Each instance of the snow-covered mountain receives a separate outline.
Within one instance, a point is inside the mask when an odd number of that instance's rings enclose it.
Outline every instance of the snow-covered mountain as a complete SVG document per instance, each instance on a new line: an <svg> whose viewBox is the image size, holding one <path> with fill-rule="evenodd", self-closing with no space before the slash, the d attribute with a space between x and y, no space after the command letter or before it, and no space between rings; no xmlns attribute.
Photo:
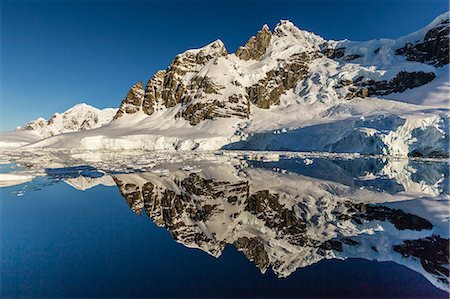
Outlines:
<svg viewBox="0 0 450 299"><path fill-rule="evenodd" d="M448 105L450 85L448 76L449 52L449 13L444 13L418 32L396 39L382 39L360 42L326 40L312 33L300 29L288 21L280 21L272 32L266 25L234 54L229 54L222 42L218 40L203 47L177 55L169 67L156 73L144 86L141 81L132 87L120 107L112 122L98 129L56 136L30 145L36 147L96 149L194 149L213 150L221 148L232 149L352 152L407 156L448 156Z"/></svg>
<svg viewBox="0 0 450 299"><path fill-rule="evenodd" d="M16 132L12 132L0 133L2 140L0 146L5 147L22 145L53 136L69 132L84 131L100 127L110 122L119 109L115 108L111 108L99 109L84 103L80 103L61 113L56 113L49 118L48 120L41 117L16 128Z"/></svg>
<svg viewBox="0 0 450 299"><path fill-rule="evenodd" d="M28 130L32 130L38 133L43 138L45 138L64 133L71 132L88 130L99 127L108 123L112 120L118 109L112 108L99 109L84 103L76 105L62 113L55 113L52 117L47 120L42 117L27 123L22 127L18 127L16 131Z"/></svg>

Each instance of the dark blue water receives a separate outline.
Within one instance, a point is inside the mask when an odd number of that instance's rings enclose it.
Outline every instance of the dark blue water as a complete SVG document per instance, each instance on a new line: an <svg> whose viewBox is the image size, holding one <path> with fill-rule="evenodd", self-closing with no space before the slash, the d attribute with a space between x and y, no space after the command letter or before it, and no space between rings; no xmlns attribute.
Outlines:
<svg viewBox="0 0 450 299"><path fill-rule="evenodd" d="M176 242L164 228L159 228L146 216L139 216L132 212L116 187L100 186L81 192L63 183L55 183L34 192L28 192L19 198L10 192L22 190L21 186L1 188L1 297L8 297L406 297L436 297L447 298L448 294L434 286L420 274L403 266L390 262L376 262L359 259L337 260L324 260L311 266L299 269L287 278L279 278L269 270L264 275L240 252L228 244L221 257L215 258L198 249L190 249ZM37 178L33 183L40 184L47 178Z"/></svg>

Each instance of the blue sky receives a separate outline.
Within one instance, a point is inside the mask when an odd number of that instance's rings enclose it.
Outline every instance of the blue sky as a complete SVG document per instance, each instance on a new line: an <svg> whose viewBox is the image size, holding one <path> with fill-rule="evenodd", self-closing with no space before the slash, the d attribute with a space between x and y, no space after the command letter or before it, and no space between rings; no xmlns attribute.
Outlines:
<svg viewBox="0 0 450 299"><path fill-rule="evenodd" d="M141 80L146 81L158 70L166 68L175 55L188 49L202 46L220 38L225 44L229 52L233 52L266 23L273 28L280 19L289 19L302 29L312 31L327 39L339 39L364 40L383 37L394 38L407 34L424 26L438 15L448 10L448 0L412 0L290 1L205 1L87 1L1 0L1 131L10 130L39 116L48 117L55 112L61 112L80 102L84 102L99 107L118 107L131 85Z"/></svg>

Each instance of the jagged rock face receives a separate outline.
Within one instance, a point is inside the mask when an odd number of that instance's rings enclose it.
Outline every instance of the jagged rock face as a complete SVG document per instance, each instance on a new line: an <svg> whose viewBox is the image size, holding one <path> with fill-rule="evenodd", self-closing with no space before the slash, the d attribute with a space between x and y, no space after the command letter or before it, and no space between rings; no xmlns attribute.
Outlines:
<svg viewBox="0 0 450 299"><path fill-rule="evenodd" d="M236 56L243 60L258 60L265 54L266 50L270 43L272 37L272 33L267 25L264 25L262 29L258 32L256 36L252 36L248 42L243 46L239 48L236 52Z"/></svg>
<svg viewBox="0 0 450 299"><path fill-rule="evenodd" d="M191 50L177 56L168 68L164 71L157 72L147 84L144 93L141 82L132 88L123 102L119 111L115 117L116 120L125 114L131 114L141 111L148 115L152 115L155 111L156 106L168 108L173 107L178 104L189 104L193 99L206 98L212 94L218 94L220 90L225 88L215 83L209 78L205 76L195 76L195 73L211 60L228 55L228 54L222 42L217 41L200 50ZM226 115L216 112L218 106L223 105L214 103L210 105L206 103L202 105L194 105L190 108L187 106L183 115L185 119L189 120L192 124L196 124L205 119L212 119ZM183 77L189 73L194 74L193 79L188 82ZM241 109L232 106L231 110L236 110L236 113L243 116L249 113L239 113Z"/></svg>
<svg viewBox="0 0 450 299"><path fill-rule="evenodd" d="M446 19L436 26L428 31L422 41L415 43L407 43L404 47L400 48L395 51L396 54L406 56L407 60L412 61L416 61L433 65L439 67L449 63L449 37L450 31L449 24L450 20Z"/></svg>
<svg viewBox="0 0 450 299"><path fill-rule="evenodd" d="M220 256L226 244L232 244L260 269L264 273L270 266L279 276L287 276L301 265L308 265L324 258L330 258L345 254L349 248L363 246L356 233L359 226L364 230L372 223L390 222L396 230L395 235L404 230L429 231L434 227L429 221L418 216L384 206L353 202L344 198L330 198L325 195L315 198L301 192L279 193L269 189L253 190L251 181L243 180L231 182L203 178L200 174L192 173L181 178L162 178L157 175L135 179L130 181L148 181L140 184L126 182L127 175L118 175L115 180L122 195L135 213L142 214L142 209L158 225L167 228L175 240L189 247L199 248L212 255ZM448 266L448 245L441 250L442 241L436 250L433 243L411 240L392 247L391 251L399 252L406 258L412 256L420 258L425 271L439 277L449 277L443 269ZM430 252L427 246L432 247L438 259L427 256L424 252ZM378 252L377 246L372 246L373 252ZM337 231L330 234L325 231ZM422 244L426 250L421 251ZM331 186L321 186L327 189Z"/></svg>
<svg viewBox="0 0 450 299"><path fill-rule="evenodd" d="M349 202L345 205L348 206L352 212L356 211L358 212L351 216L354 221L361 222L364 220L369 221L379 220L380 221L388 221L394 225L398 230L416 230L414 231L428 230L432 229L433 225L429 221L425 219L409 213L406 213L401 210L397 209L393 209L382 206L375 206L356 204L356 205Z"/></svg>
<svg viewBox="0 0 450 299"><path fill-rule="evenodd" d="M245 105L245 99L241 98L237 98L238 101L237 103L233 102L237 97L232 97L230 103L234 103L236 105L230 104L227 110L227 103L223 101L214 100L212 101L192 104L188 106L182 113L182 117L190 122L191 125L195 125L199 123L204 120L210 119L211 120L219 118L228 118L234 116L242 118L248 118L249 114L249 105Z"/></svg>
<svg viewBox="0 0 450 299"><path fill-rule="evenodd" d="M433 236L421 239L413 240L405 240L402 244L393 246L393 250L400 253L404 258L413 257L419 259L424 269L429 273L437 277L442 283L448 284L450 275L449 268L449 248L450 240L434 235Z"/></svg>
<svg viewBox="0 0 450 299"><path fill-rule="evenodd" d="M307 237L305 237L306 229L306 223L295 213L293 208L289 209L280 203L279 194L272 194L267 190L261 190L249 196L248 200L246 202L245 210L250 212L260 219L264 221L266 226L276 231L279 237L287 235L290 242L297 245L305 245Z"/></svg>
<svg viewBox="0 0 450 299"><path fill-rule="evenodd" d="M165 72L163 69L163 71L159 71L153 76L151 80L149 80L146 86L144 97L142 104L142 109L145 114L150 115L155 112L155 106L157 105L158 101L162 96L162 92Z"/></svg>
<svg viewBox="0 0 450 299"><path fill-rule="evenodd" d="M335 49L333 48L326 47L326 48L322 50L322 54L331 59L342 59L347 62L350 62L358 58L362 57L362 55L358 54L353 54L345 55L345 47L340 47Z"/></svg>
<svg viewBox="0 0 450 299"><path fill-rule="evenodd" d="M142 83L143 82L139 82L133 86L128 93L126 97L122 102L117 113L114 118L115 119L119 119L122 115L127 114L133 114L141 110L142 103L144 98L144 89Z"/></svg>
<svg viewBox="0 0 450 299"><path fill-rule="evenodd" d="M242 238L237 239L233 244L238 250L242 251L249 260L254 262L259 269L263 272L265 272L269 265L269 259L264 247L263 243L257 238L240 237Z"/></svg>
<svg viewBox="0 0 450 299"><path fill-rule="evenodd" d="M356 78L356 80L341 80L334 88L341 88L348 85L348 92L345 98L349 100L355 97L365 98L371 96L385 96L394 93L404 92L404 91L427 84L436 78L435 74L431 72L427 73L422 71L416 72L409 72L401 71L392 79L388 81L387 80L377 81L371 79L367 79L363 77Z"/></svg>
<svg viewBox="0 0 450 299"><path fill-rule="evenodd" d="M250 102L254 104L259 108L268 109L273 105L278 105L280 102L280 97L287 90L294 88L297 83L308 75L308 62L317 57L317 54L299 53L291 56L287 61L287 63L274 70L267 73L265 78L261 80L257 83L247 88L247 91Z"/></svg>
<svg viewBox="0 0 450 299"><path fill-rule="evenodd" d="M200 49L190 50L176 56L168 68L155 74L147 84L144 92L135 86L123 102L115 118L140 111L150 116L158 109L173 108L172 117L189 123L194 126L206 120L215 120L223 118L251 119L252 106L264 109L270 109L280 104L284 94L289 94L289 101L296 103L311 103L320 102L330 106L342 101L358 98L383 96L393 93L397 93L429 83L437 76L430 71L430 66L406 62L401 59L395 59L393 54L406 56L408 61L414 61L439 66L448 64L449 42L449 23L448 18L439 23L433 22L432 28L396 40L375 40L366 42L336 41L327 41L312 33L300 29L288 21L281 21L272 32L266 25L233 55L229 55L221 41L214 42ZM397 71L400 64L407 66L408 71ZM411 41L400 49L396 49L407 41ZM417 37L424 40L417 42L412 39ZM390 75L394 70L398 74L394 76Z"/></svg>
<svg viewBox="0 0 450 299"><path fill-rule="evenodd" d="M195 246L200 248L215 256L221 253L225 245L225 243L215 239L210 235L205 233L196 223L204 223L214 215L221 212L218 204L205 204L195 197L199 196L210 199L213 202L223 198L226 193L228 196L227 200L236 204L243 202L242 197L248 193L248 184L244 182L237 183L221 182L203 179L195 174L192 174L186 178L177 182L173 182L185 192L180 194L170 189L163 189L150 181L144 184L141 189L137 184L129 184L115 177L114 179L122 195L131 209L139 216L144 208L146 213L157 225L166 227L169 231L175 240L189 246ZM189 219L195 222L191 224Z"/></svg>
<svg viewBox="0 0 450 299"><path fill-rule="evenodd" d="M180 102L186 96L186 92L192 92L192 85L190 90L187 85L189 85L182 80L183 76L190 72L196 73L200 67L205 65L209 61L218 57L225 56L228 54L222 42L218 41L198 51L188 51L176 57L165 73L163 81L163 86L161 95L161 99L164 106L168 108L173 107Z"/></svg>

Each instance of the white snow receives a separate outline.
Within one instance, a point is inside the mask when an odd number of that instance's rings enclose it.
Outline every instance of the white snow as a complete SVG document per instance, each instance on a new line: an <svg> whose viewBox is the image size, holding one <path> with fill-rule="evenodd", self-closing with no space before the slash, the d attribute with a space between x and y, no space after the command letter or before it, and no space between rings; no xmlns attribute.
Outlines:
<svg viewBox="0 0 450 299"><path fill-rule="evenodd" d="M192 127L179 113L186 107L181 104L168 108L158 106L155 113L149 116L141 111L107 123L112 117L114 110L109 110L108 117L100 117L95 125L87 126L92 130L79 132L80 118L92 119L96 112L84 105L74 107L66 112L66 117L56 113L52 125L42 125L43 119L33 123L42 136L63 133L40 141L30 140L27 148L51 148L101 150L196 150L237 149L348 152L367 154L382 154L399 156L418 155L448 155L448 113L449 87L448 66L439 68L426 64L406 60L404 56L395 55L395 50L407 42L421 39L429 29L448 17L448 13L440 16L426 27L410 35L395 39L381 39L364 42L340 41L327 41L319 36L295 27L290 21L282 21L276 26L269 46L261 59L245 61L238 58L235 54L219 55L224 49L223 43L218 40L202 48L186 51L176 57L181 60L187 60L188 55L201 53L215 57L204 64L188 64L187 73L179 76L187 85L194 76L206 76L216 84L223 87L218 94L211 94L204 98L203 94L193 95L192 103L220 100L234 94L245 95L245 88L254 84L265 77L267 72L278 69L294 54L306 52L312 53L328 47L346 47L345 55L356 54L363 56L350 62L330 59L324 56L309 62L309 75L281 97L281 104L267 109L261 109L251 104L249 120L235 117L206 120ZM437 76L431 83L400 93L380 97L345 99L348 87L336 87L343 80L354 80L362 75L373 80L390 80L400 71L416 71L433 72ZM16 146L24 145L26 141L10 143ZM74 126L68 124L64 120L78 124Z"/></svg>
<svg viewBox="0 0 450 299"><path fill-rule="evenodd" d="M31 181L34 177L31 175L22 174L6 173L0 173L0 187L7 187L22 184Z"/></svg>

